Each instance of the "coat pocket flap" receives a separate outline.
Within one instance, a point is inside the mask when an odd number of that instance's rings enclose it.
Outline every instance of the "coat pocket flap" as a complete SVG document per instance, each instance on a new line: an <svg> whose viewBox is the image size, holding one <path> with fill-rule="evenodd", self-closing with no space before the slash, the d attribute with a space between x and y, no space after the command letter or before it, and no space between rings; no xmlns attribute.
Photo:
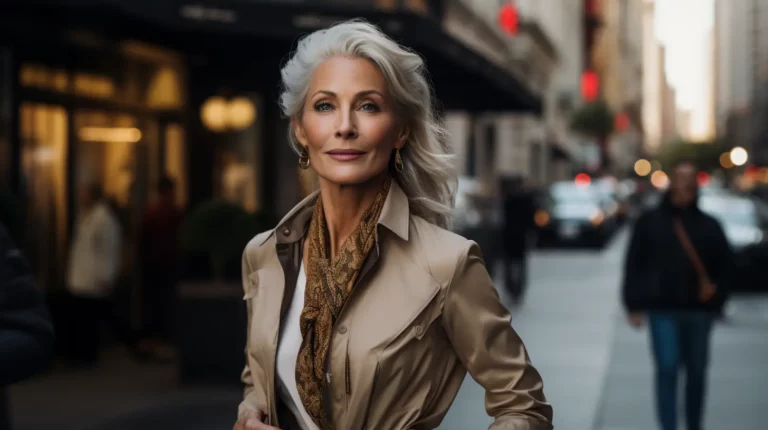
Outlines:
<svg viewBox="0 0 768 430"><path fill-rule="evenodd" d="M250 299L256 296L261 288L277 285L278 282L282 282L282 271L278 268L262 268L248 274L247 277L243 299L244 300Z"/></svg>

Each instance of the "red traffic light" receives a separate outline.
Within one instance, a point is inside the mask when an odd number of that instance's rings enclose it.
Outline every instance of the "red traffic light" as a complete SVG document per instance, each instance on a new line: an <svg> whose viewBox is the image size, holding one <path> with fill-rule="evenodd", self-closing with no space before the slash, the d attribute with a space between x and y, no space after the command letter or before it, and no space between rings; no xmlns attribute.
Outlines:
<svg viewBox="0 0 768 430"><path fill-rule="evenodd" d="M697 182L699 186L706 186L710 181L710 176L707 172L703 171L699 171L701 172L698 172L696 178L697 178Z"/></svg>
<svg viewBox="0 0 768 430"><path fill-rule="evenodd" d="M580 173L578 174L577 174L574 181L575 181L576 185L583 187L590 185L591 181L591 177L588 174L584 173Z"/></svg>
<svg viewBox="0 0 768 430"><path fill-rule="evenodd" d="M510 3L502 5L499 11L499 24L503 30L507 33L511 35L517 35L519 28L519 14L516 6Z"/></svg>
<svg viewBox="0 0 768 430"><path fill-rule="evenodd" d="M581 83L581 88L582 96L586 101L590 102L596 99L598 95L599 91L599 77L595 71L591 70L587 70L582 74Z"/></svg>

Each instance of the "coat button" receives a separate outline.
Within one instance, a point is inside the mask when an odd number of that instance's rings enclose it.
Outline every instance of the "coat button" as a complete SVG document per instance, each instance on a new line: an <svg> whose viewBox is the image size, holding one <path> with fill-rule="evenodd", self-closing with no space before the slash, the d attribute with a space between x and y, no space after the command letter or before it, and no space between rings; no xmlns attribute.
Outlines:
<svg viewBox="0 0 768 430"><path fill-rule="evenodd" d="M282 233L284 234L282 235L288 236L290 234L291 230L289 228L285 228L286 229L283 229Z"/></svg>
<svg viewBox="0 0 768 430"><path fill-rule="evenodd" d="M347 332L347 328L343 325L339 327L338 330L339 333L344 334Z"/></svg>
<svg viewBox="0 0 768 430"><path fill-rule="evenodd" d="M415 331L417 335L421 335L423 333L423 329L421 325L417 325L415 328Z"/></svg>

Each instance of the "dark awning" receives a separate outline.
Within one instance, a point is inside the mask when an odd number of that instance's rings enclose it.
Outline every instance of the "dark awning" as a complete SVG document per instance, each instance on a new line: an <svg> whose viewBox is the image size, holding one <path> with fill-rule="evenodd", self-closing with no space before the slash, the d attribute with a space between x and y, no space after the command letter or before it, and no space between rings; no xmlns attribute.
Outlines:
<svg viewBox="0 0 768 430"><path fill-rule="evenodd" d="M294 43L299 36L342 20L360 17L378 25L395 39L419 52L425 59L437 96L445 109L458 109L476 112L529 112L541 115L543 102L520 80L444 31L440 22L436 18L409 12L384 12L362 2L271 1L245 0L235 1L211 0L200 2L188 2L176 0L7 0L0 10L11 4L29 9L45 6L58 6L71 11L76 9L85 14L107 8L129 18L181 35L185 33L223 33L248 37L262 37L273 40L278 38ZM254 56L258 56L258 47L254 47ZM110 25L126 25L116 22Z"/></svg>

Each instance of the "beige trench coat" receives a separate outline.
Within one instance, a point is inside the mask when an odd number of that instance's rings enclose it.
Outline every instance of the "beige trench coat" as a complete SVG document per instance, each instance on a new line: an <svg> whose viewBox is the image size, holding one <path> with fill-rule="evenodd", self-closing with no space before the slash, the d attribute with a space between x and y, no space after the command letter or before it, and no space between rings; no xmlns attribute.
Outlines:
<svg viewBox="0 0 768 430"><path fill-rule="evenodd" d="M431 429L438 426L452 403L468 371L486 390L485 402L487 413L494 418L491 429L539 430L551 429L552 411L544 396L542 379L531 363L523 343L511 326L510 315L499 299L476 244L409 213L408 198L394 180L377 226L377 242L361 273L358 283L335 324L326 376L329 380L326 408L337 430L376 429L380 430ZM317 196L316 192L300 203L272 230L256 236L247 246L243 256L243 283L248 312L247 364L241 377L246 387L239 411L241 417L250 410L262 410L271 425L290 430L299 429L276 393L276 356L281 318L288 312L300 268L303 241Z"/></svg>

